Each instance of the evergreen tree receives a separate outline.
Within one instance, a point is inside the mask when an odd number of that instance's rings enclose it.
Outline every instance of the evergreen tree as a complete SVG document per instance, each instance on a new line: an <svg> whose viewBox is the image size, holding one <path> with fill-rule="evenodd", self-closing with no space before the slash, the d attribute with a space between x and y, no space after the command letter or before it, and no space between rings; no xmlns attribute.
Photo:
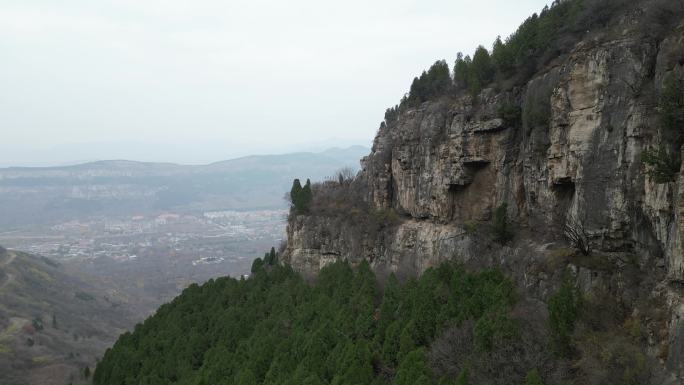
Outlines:
<svg viewBox="0 0 684 385"><path fill-rule="evenodd" d="M299 214L303 214L307 212L310 204L313 198L311 183L308 178L304 187L301 186L299 179L295 179L290 192L290 196L292 204L296 213Z"/></svg>
<svg viewBox="0 0 684 385"><path fill-rule="evenodd" d="M483 47L479 46L471 58L458 53L453 72L453 82L442 74L444 67L441 60L419 76L414 78L409 91L401 100L400 107L409 106L415 107L426 101L445 94L455 85L455 90L467 90L473 95L478 95L482 88L486 87L497 76L498 80L509 79L504 85L523 84L544 64L567 51L594 27L604 27L617 13L626 1L594 0L556 0L550 6L545 6L540 14L534 14L523 22L518 29L504 40L499 37L494 42L491 54ZM384 123L388 123L396 114L396 110L388 109Z"/></svg>
<svg viewBox="0 0 684 385"><path fill-rule="evenodd" d="M534 369L527 373L526 379L524 385L543 385L542 379L541 378L537 369Z"/></svg>
<svg viewBox="0 0 684 385"><path fill-rule="evenodd" d="M660 145L654 148L644 150L641 155L642 162L649 166L645 172L657 183L666 183L674 181L681 167L681 147L684 142L684 78L670 73L664 80L658 103L658 114L660 126Z"/></svg>
<svg viewBox="0 0 684 385"><path fill-rule="evenodd" d="M561 356L568 356L571 351L571 335L575 327L575 323L579 316L580 306L580 297L568 279L566 278L560 288L548 301L549 322L552 335L552 340L553 346L557 354Z"/></svg>
<svg viewBox="0 0 684 385"><path fill-rule="evenodd" d="M437 95L444 95L448 91L452 84L452 80L448 64L443 60L439 60L432 65L429 70L427 79L430 96Z"/></svg>
<svg viewBox="0 0 684 385"><path fill-rule="evenodd" d="M468 81L469 79L470 67L472 63L470 56L465 56L465 58L461 52L459 52L454 66L454 82L456 86L460 89L467 89L469 85Z"/></svg>
<svg viewBox="0 0 684 385"><path fill-rule="evenodd" d="M235 384L240 385L256 385L259 383L254 373L248 368L247 368L240 371L236 378Z"/></svg>
<svg viewBox="0 0 684 385"><path fill-rule="evenodd" d="M403 329L399 338L399 350L397 353L397 361L400 362L412 351L416 348L416 341L414 336L415 328L415 324L412 319Z"/></svg>
<svg viewBox="0 0 684 385"><path fill-rule="evenodd" d="M291 199L292 203L296 206L300 198L302 190L301 181L297 178L295 179L294 179L290 194Z"/></svg>
<svg viewBox="0 0 684 385"><path fill-rule="evenodd" d="M684 130L684 78L673 74L669 74L664 81L659 99L659 103L658 107L660 120L663 130L675 132L672 136L666 138L666 140L672 140L681 141Z"/></svg>
<svg viewBox="0 0 684 385"><path fill-rule="evenodd" d="M494 210L492 225L492 232L496 241L500 243L505 243L513 237L513 233L509 227L507 216L507 203L503 203Z"/></svg>
<svg viewBox="0 0 684 385"><path fill-rule="evenodd" d="M252 275L253 274L254 274L263 268L264 264L264 261L260 258L256 258L253 262L253 263L250 270Z"/></svg>
<svg viewBox="0 0 684 385"><path fill-rule="evenodd" d="M402 329L401 328L401 323L398 321L393 321L387 328L385 332L384 341L382 349L382 358L384 363L389 366L394 366L397 362L397 354L400 350L400 346L399 341Z"/></svg>
<svg viewBox="0 0 684 385"><path fill-rule="evenodd" d="M420 78L415 76L409 90L409 96L408 101L410 106L416 106L420 104L423 100L426 93L424 89L423 83L420 81L426 77L426 73L427 72L423 71Z"/></svg>
<svg viewBox="0 0 684 385"><path fill-rule="evenodd" d="M417 106L424 102L436 97L447 94L451 88L453 84L448 64L443 60L435 62L427 71L423 71L420 77L415 77L409 91L408 102L410 106Z"/></svg>
<svg viewBox="0 0 684 385"><path fill-rule="evenodd" d="M291 201L294 208L297 213L303 213L303 204L302 195L303 189L301 183L299 179L294 179L290 194Z"/></svg>
<svg viewBox="0 0 684 385"><path fill-rule="evenodd" d="M493 45L492 50L491 59L494 69L500 73L502 77L507 76L510 74L514 67L514 59L511 53L510 47L502 42L501 38L498 36Z"/></svg>
<svg viewBox="0 0 684 385"><path fill-rule="evenodd" d="M467 367L463 369L462 369L458 376L456 381L456 385L468 385L469 383L469 372Z"/></svg>
<svg viewBox="0 0 684 385"><path fill-rule="evenodd" d="M391 323L392 324L399 316L398 311L401 295L399 283L394 272L389 277L383 295L382 302L380 308L380 317L377 328L378 328L379 335L384 341L384 336L385 332Z"/></svg>
<svg viewBox="0 0 684 385"><path fill-rule="evenodd" d="M474 54L471 65L469 66L470 72L469 70L468 90L474 95L478 95L482 88L483 88L490 83L493 77L494 71L489 53L486 48L480 45L477 48Z"/></svg>
<svg viewBox="0 0 684 385"><path fill-rule="evenodd" d="M308 211L308 209L312 201L313 197L313 195L311 187L311 183L309 179L307 179L305 185L302 189L301 196L302 206L304 211Z"/></svg>
<svg viewBox="0 0 684 385"><path fill-rule="evenodd" d="M261 384L276 385L361 384L378 385L390 383L386 373L396 373L395 384L432 385L433 381L427 365L425 351L434 341L433 333L424 331L440 329L465 320L475 321L496 309L509 308L514 294L503 274L490 271L472 274L450 265L428 270L418 279L402 286L392 278L387 284L383 309L377 314L378 283L368 263L362 263L355 270L346 262L336 262L322 269L315 283L309 284L290 267L276 264L267 269L256 269L249 279L218 278L201 285L192 284L177 298L165 305L131 332L124 333L98 364L93 379L95 385L126 384ZM422 316L420 302L425 301L426 292L438 298L431 305L439 316ZM383 333L379 329L379 324L387 324Z"/></svg>
<svg viewBox="0 0 684 385"><path fill-rule="evenodd" d="M394 382L394 385L402 385L431 384L430 374L426 363L424 349L420 348L409 352L399 365Z"/></svg>
<svg viewBox="0 0 684 385"><path fill-rule="evenodd" d="M274 247L273 246L268 254L268 265L275 265L277 262L277 255Z"/></svg>

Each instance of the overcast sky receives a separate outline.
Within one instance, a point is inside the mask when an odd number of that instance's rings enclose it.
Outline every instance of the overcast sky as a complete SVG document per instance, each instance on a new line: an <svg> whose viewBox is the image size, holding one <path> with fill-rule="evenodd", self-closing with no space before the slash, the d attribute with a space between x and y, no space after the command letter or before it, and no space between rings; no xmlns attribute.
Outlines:
<svg viewBox="0 0 684 385"><path fill-rule="evenodd" d="M259 0L1 0L0 11L0 164L59 163L100 158L121 158L199 163L245 155L357 143L369 146L386 108L396 103L407 90L413 77L439 58L452 63L458 50L470 54L479 43L489 47L497 35L507 36L528 16L548 3L542 0L449 1L435 0L352 0L342 1L308 0L269 1Z"/></svg>

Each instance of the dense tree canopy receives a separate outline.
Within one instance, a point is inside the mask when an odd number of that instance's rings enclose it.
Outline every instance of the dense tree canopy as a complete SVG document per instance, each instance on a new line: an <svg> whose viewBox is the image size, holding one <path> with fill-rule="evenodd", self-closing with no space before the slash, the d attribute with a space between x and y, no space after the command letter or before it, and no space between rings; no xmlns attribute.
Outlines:
<svg viewBox="0 0 684 385"><path fill-rule="evenodd" d="M588 33L598 28L602 28L628 4L628 0L555 0L550 7L546 7L538 14L534 14L524 21L515 32L503 41L499 36L493 43L491 52L481 45L477 47L472 57L458 53L452 73L444 60L437 61L419 77L414 78L407 97L403 98L400 104L387 110L385 116L385 125L393 121L402 108L415 107L426 101L463 92L476 96L484 88L494 85L505 88L524 83L541 67L560 55L568 53L577 42ZM669 15L672 11L668 8L663 12Z"/></svg>
<svg viewBox="0 0 684 385"><path fill-rule="evenodd" d="M316 285L310 285L288 267L276 266L268 270L259 269L248 279L223 278L212 280L201 286L194 284L130 333L123 334L114 346L107 351L94 374L94 384L294 384L431 384L451 382L440 381L429 368L426 350L443 329L468 321L475 323L475 340L482 349L487 349L495 338L505 338L513 324L511 320L501 323L513 301L512 284L498 271L468 273L458 266L447 264L427 271L421 278L401 285L393 275L386 282L382 294L375 275L366 262L354 270L346 262L339 262L322 269Z"/></svg>
<svg viewBox="0 0 684 385"><path fill-rule="evenodd" d="M415 106L436 96L443 95L450 90L452 83L449 66L445 61L441 60L434 63L427 72L423 72L420 77L414 78L413 82L410 89L409 96L407 101L409 105Z"/></svg>

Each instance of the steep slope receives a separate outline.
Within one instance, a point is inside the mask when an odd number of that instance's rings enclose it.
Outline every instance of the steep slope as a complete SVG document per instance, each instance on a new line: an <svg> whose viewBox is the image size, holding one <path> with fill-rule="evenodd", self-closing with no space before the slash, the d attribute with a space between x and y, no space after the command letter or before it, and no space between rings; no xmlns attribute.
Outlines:
<svg viewBox="0 0 684 385"><path fill-rule="evenodd" d="M378 271L392 271L402 275L413 275L453 258L474 268L500 266L516 280L525 297L546 302L568 275L587 299L606 295L615 313L625 314L611 325L637 322L645 337L636 344L659 363L652 383L682 383L684 379L684 259L681 187L684 182L684 168L662 180L658 180L659 163L673 164L681 151L678 133L683 127L667 127L666 120L682 122L666 114L673 103L681 117L681 96L665 101L669 91L684 92L679 86L684 75L684 17L668 8L668 15L678 15L677 27L656 36L650 34L647 14L653 7L679 7L677 2L622 2L605 27L594 28L569 50L548 61L517 86L486 88L474 95L466 93L442 94L420 103L402 102L383 122L357 179L344 185L326 184L314 187L314 198L309 215L290 215L284 260L305 274L313 274L332 261L346 259L355 263L366 260ZM576 335L574 361L578 366L590 360L587 346ZM502 235L502 222L514 231L512 241Z"/></svg>
<svg viewBox="0 0 684 385"><path fill-rule="evenodd" d="M53 261L27 254L0 248L0 383L8 385L21 384L53 384L58 385L88 383L84 373L86 366L93 370L97 360L120 333L131 327L136 315L120 306L127 299L114 290L110 290L69 274L59 265Z"/></svg>
<svg viewBox="0 0 684 385"><path fill-rule="evenodd" d="M515 301L510 282L500 272L490 271L470 274L457 267L445 265L422 276L420 280L403 286L393 279L388 281L380 299L378 281L366 263L353 272L348 264L341 262L326 267L315 285L308 284L288 267L273 266L268 271L259 268L249 280L221 278L199 286L193 285L130 333L122 336L113 348L106 353L95 374L94 384L162 384L166 383L203 384L385 384L395 377L395 384L431 384L428 362L442 361L444 352L435 349L427 353L428 344L439 335L453 330L443 320L451 318L474 324L477 330L489 330L463 346L463 358L470 356L475 363L479 358L475 347L485 348L495 340L500 340L517 349L521 342L512 331L517 320L507 318L505 314ZM522 380L530 365L529 361L511 366L499 376ZM471 378L475 381L488 377L487 373L473 371ZM436 375L448 383L449 369Z"/></svg>
<svg viewBox="0 0 684 385"><path fill-rule="evenodd" d="M242 282L227 280L191 288L131 334L120 339L98 367L98 384L175 381L180 383L435 384L684 384L684 301L680 212L681 154L684 120L684 3L677 1L567 0L528 19L506 43L513 59L501 67L495 45L498 78L484 68L489 53L479 47L473 59L459 57L453 76L445 62L439 62L412 82L411 91L397 107L389 108L361 172L314 185L311 199L293 188L294 202L288 221L288 241L280 256L286 267L265 267L256 262L253 278ZM314 284L303 287L300 276L283 286L278 280L291 267ZM173 336L190 329L193 342L176 342ZM372 285L371 268L379 279L378 294L370 294ZM347 265L367 280L355 280ZM176 371L175 362L184 362L182 375ZM169 343L179 354L166 354ZM388 313L395 326L386 327ZM479 287L480 278L491 287Z"/></svg>

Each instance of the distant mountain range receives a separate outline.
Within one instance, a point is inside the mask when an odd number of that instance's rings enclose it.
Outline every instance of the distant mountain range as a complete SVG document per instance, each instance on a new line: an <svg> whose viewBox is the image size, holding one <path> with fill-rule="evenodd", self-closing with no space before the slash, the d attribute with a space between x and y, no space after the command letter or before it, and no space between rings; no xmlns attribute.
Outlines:
<svg viewBox="0 0 684 385"><path fill-rule="evenodd" d="M343 167L358 169L360 159L369 153L369 149L362 146L353 146L346 148L332 148L318 153L306 152L272 155L249 156L203 165L182 165L170 163L152 163L121 160L101 161L61 167L20 167L0 168L0 227L4 229L51 223L91 216L122 216L169 211L243 210L285 207L284 195L289 189L294 178L321 181Z"/></svg>
<svg viewBox="0 0 684 385"><path fill-rule="evenodd" d="M372 142L372 136L353 139L337 138L313 139L309 142L291 143L270 143L252 138L235 138L230 141L218 139L213 140L198 138L186 141L175 138L158 138L154 140L140 140L77 142L44 147L37 144L16 144L0 143L0 168L9 167L41 167L68 166L104 160L117 159L137 160L143 162L170 162L180 164L202 165L222 160L254 155L283 154L306 152L320 153L333 147L346 148L359 145L364 146Z"/></svg>

